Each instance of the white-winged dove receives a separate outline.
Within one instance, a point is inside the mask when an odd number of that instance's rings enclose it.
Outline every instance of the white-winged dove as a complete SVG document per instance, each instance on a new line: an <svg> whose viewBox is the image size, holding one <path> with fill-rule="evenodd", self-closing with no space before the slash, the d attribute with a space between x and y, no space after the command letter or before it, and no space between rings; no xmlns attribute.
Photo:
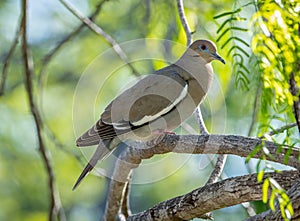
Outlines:
<svg viewBox="0 0 300 221"><path fill-rule="evenodd" d="M77 147L85 146L98 145L96 150L91 159L84 169L73 187L74 190L82 180L94 167L98 161L104 159L117 145L122 140L129 138L139 140L150 140L165 132L174 130L176 128L193 113L195 109L202 101L206 95L211 85L213 77L213 71L210 62L214 60L218 60L225 64L225 61L217 54L215 44L208 40L197 40L191 44L184 54L180 57L178 61L171 65L156 71L152 74L147 76L125 91L115 98L105 109L100 118L94 126L77 139Z"/></svg>

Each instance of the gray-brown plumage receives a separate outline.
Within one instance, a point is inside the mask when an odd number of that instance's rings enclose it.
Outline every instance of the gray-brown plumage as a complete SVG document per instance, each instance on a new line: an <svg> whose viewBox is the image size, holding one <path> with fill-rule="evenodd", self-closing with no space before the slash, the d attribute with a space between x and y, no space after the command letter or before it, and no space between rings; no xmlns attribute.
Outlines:
<svg viewBox="0 0 300 221"><path fill-rule="evenodd" d="M84 146L98 145L97 149L75 184L73 189L75 189L88 172L92 170L98 161L103 159L116 147L117 143L121 140L129 138L137 140L149 140L153 139L155 132L170 131L176 128L193 113L195 109L202 101L206 95L211 85L213 77L213 71L210 62L213 60L219 60L225 64L225 61L217 54L215 46L213 42L206 40L197 40L190 46L177 62L165 68L158 70L142 79L130 88L126 90L114 99L105 109L100 118L94 126L77 139L77 146L81 147Z"/></svg>

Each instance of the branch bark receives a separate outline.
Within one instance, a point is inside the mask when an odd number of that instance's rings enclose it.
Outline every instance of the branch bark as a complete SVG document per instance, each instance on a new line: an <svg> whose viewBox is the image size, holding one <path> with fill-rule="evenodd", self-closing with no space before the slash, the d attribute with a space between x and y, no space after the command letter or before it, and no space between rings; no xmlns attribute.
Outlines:
<svg viewBox="0 0 300 221"><path fill-rule="evenodd" d="M150 148L143 143L139 142L135 142L132 146L127 148L121 155L120 159L116 162L112 180L111 181L109 191L109 195L106 206L104 220L113 220L115 215L120 211L120 205L122 205L122 195L132 169L138 167L142 160L150 158L155 154L162 154L172 152L180 153L203 154L231 154L243 157L248 156L258 146L263 144L265 148L267 148L270 154L269 155L265 155L262 150L254 154L253 158L261 158L264 154L267 160L284 164L285 160L284 156L287 151L291 152L287 165L300 169L300 164L298 160L299 153L299 149L283 146L281 146L282 150L281 153L277 152L279 145L268 141L263 141L260 139L234 135L216 135L212 134L210 135L185 135L181 136L177 135L167 135L160 144Z"/></svg>
<svg viewBox="0 0 300 221"><path fill-rule="evenodd" d="M44 140L42 134L42 123L39 112L37 108L34 100L32 79L34 71L32 57L30 56L30 52L27 39L27 11L28 5L27 0L22 0L22 17L21 22L22 44L22 53L24 65L25 85L29 103L30 110L33 117L36 129L38 139L39 147L39 151L46 169L46 171L48 178L48 183L50 198L50 204L48 220L51 221L56 220L55 216L59 220L66 220L66 219L61 203L58 190L55 188L54 174L49 153L45 145Z"/></svg>
<svg viewBox="0 0 300 221"><path fill-rule="evenodd" d="M147 210L129 217L127 220L132 221L142 220L147 221L157 220L161 221L166 220L189 220L200 216L208 212L218 209L239 204L244 202L261 200L262 196L262 184L257 182L257 174L248 174L250 175L241 176L228 179L202 187L184 195L162 202ZM266 173L265 177L271 177L277 180L280 185L285 188L290 188L293 181L299 179L299 173L296 171L284 171L281 173Z"/></svg>
<svg viewBox="0 0 300 221"><path fill-rule="evenodd" d="M294 211L294 215L292 216L292 220L300 220L300 180L296 180L292 186L287 192L288 195L291 201ZM260 214L257 215L249 218L244 221L254 221L275 220L277 221L282 220L281 211L280 213L279 205L276 206L276 211L269 210ZM290 183L293 183L293 180L291 180Z"/></svg>
<svg viewBox="0 0 300 221"><path fill-rule="evenodd" d="M294 97L293 108L296 121L298 128L299 134L300 132L300 97L299 90L296 83L294 73L292 73L290 77L289 84L290 82L290 91L291 93ZM300 64L299 62L297 69L298 69L297 72L299 72L300 68Z"/></svg>
<svg viewBox="0 0 300 221"><path fill-rule="evenodd" d="M7 55L4 61L4 64L2 70L2 76L0 84L0 96L3 96L4 94L6 81L8 72L8 68L13 55L17 45L19 41L20 36L22 31L21 24L23 22L20 22L20 25L18 25L17 31L14 38L13 42Z"/></svg>
<svg viewBox="0 0 300 221"><path fill-rule="evenodd" d="M189 46L192 42L192 33L188 24L185 14L184 9L183 0L177 0L177 6L178 14L180 18L180 20L185 32L187 40L187 46ZM208 181L208 183L212 183L216 181L220 176L222 173L227 157L226 155L220 155L217 160L216 165L212 172ZM197 120L199 126L200 132L200 134L207 135L209 134L204 122L201 111L200 106L198 106L195 112L195 116ZM210 214L207 215L210 216Z"/></svg>

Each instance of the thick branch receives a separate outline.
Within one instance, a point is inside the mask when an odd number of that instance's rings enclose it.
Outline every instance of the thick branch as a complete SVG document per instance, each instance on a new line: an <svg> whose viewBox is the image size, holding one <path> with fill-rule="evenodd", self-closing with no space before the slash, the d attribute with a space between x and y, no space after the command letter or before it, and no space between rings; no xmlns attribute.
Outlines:
<svg viewBox="0 0 300 221"><path fill-rule="evenodd" d="M127 220L131 221L138 220L152 221L153 220L189 220L200 216L210 211L234 205L240 204L244 202L261 200L262 196L262 183L257 182L256 174L247 175L231 178L212 184L202 187L184 195L162 202L147 210L129 217ZM268 176L276 179L283 188L290 188L293 181L299 178L299 173L296 171L284 171L281 173L266 173L264 177Z"/></svg>
<svg viewBox="0 0 300 221"><path fill-rule="evenodd" d="M294 180L291 179L290 183L294 185L287 191L287 193L291 201L294 211L294 215L292 216L292 220L300 220L300 180L298 179L297 181L293 182ZM276 211L269 210L265 212L249 218L250 219L244 220L247 221L259 221L270 220L268 221L277 220L282 220L282 217L279 205L276 206Z"/></svg>
<svg viewBox="0 0 300 221"><path fill-rule="evenodd" d="M290 77L289 84L290 82L290 91L293 96L294 96L294 100L293 105L294 113L296 121L298 128L299 134L300 132L300 97L299 90L296 83L294 73L292 73ZM297 72L299 72L300 70L300 64L298 64Z"/></svg>
<svg viewBox="0 0 300 221"><path fill-rule="evenodd" d="M186 135L182 136L176 135L167 135L160 144L150 148L143 143L135 143L124 151L120 158L116 163L109 190L110 191L106 207L106 220L112 220L115 214L117 214L122 203L122 195L125 184L132 169L138 167L142 160L150 158L155 154L162 154L172 152L180 153L203 154L231 154L243 157L248 156L257 146L261 145L263 141L259 139L233 135ZM274 157L265 156L267 158L265 159L284 164L285 160L284 156L287 151L291 150L290 159L289 157L288 165L296 168L300 168L300 164L298 160L299 150L298 148L292 148L284 146L283 145L281 153L277 153L278 145L272 142L264 141L264 145ZM261 158L263 153L261 150L252 157L255 158Z"/></svg>

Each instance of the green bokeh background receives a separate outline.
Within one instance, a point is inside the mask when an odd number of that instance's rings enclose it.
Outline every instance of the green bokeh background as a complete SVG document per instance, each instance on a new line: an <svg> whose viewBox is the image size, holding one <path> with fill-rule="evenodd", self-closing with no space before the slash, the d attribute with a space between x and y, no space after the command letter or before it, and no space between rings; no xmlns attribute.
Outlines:
<svg viewBox="0 0 300 221"><path fill-rule="evenodd" d="M84 72L95 59L110 47L104 39L85 28L64 46L53 58L46 68L44 77L39 81L43 58L60 40L81 23L57 1L39 1L29 0L28 37L35 65L34 92L46 126L43 134L50 152L56 180L65 213L69 221L93 221L102 216L107 185L106 179L90 174L76 191L72 191L72 186L83 168L86 160L79 148L75 147L76 131L84 132L95 121L108 103L124 86L135 78L128 68L124 67L118 70L106 81L105 86L99 93L96 100L82 99L81 109L76 110L76 124L74 129L73 108L74 96L80 78ZM17 220L32 221L47 220L49 203L47 180L44 165L39 154L35 127L30 112L23 82L24 78L20 45L19 43L10 63L5 91L5 95L0 98L0 220L19 221ZM143 38L166 39L186 45L186 39L177 13L176 2L159 0L151 1L126 0L120 1L111 0L104 3L95 22L120 43ZM226 56L228 50L219 48L219 54L223 56L227 62L226 66L214 61L215 82L206 101L202 105L203 115L210 133L221 133L247 135L250 127L254 98L256 90L257 77L252 76L253 81L248 91L235 86L231 72L232 66L232 58ZM212 160L205 156L190 156L187 162L172 174L153 182L132 185L130 200L133 212L139 212L167 199L183 194L205 184L213 167L210 162L215 160L217 156L210 156ZM205 38L213 40L217 38L218 21L212 19L215 15L228 11L247 2L220 1L216 0L208 1L189 0L184 2L186 15L192 30L194 39ZM3 62L10 48L18 26L21 2L14 0L0 0L0 67L3 68ZM242 205L214 211L214 220L240 220L248 216ZM249 173L243 158L229 156L224 172L224 178ZM166 62L145 59L132 64L141 74L147 74L154 70L166 66ZM99 1L92 0L86 1L73 0L69 1L85 15L90 15ZM161 170L171 171L177 164L177 158L170 155L156 156L152 161L167 158ZM133 180L139 180L143 176L156 176L157 170L142 171L134 171ZM93 70L97 80L106 74L106 66ZM254 8L249 7L244 12L248 18L253 14ZM193 117L187 121L197 132L197 126ZM120 62L113 58L107 61L107 65L113 66ZM179 57L181 52L171 50L170 53L175 57ZM255 161L251 161L250 170L255 171ZM177 133L189 133L185 129L178 128ZM262 204L255 204L261 211L266 207ZM245 33L245 41L250 42L250 36ZM158 54L162 53L159 48L154 48ZM241 24L247 28L247 22Z"/></svg>

